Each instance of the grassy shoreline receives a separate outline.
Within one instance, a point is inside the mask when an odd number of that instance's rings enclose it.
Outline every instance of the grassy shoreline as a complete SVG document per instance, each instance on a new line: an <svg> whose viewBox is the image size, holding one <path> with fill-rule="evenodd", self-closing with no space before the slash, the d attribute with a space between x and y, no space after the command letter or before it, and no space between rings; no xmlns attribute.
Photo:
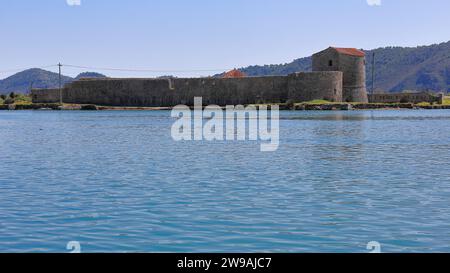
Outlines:
<svg viewBox="0 0 450 273"><path fill-rule="evenodd" d="M324 103L318 102L305 102L307 103L284 104L272 104L274 105L278 105L280 110L289 110L306 111L311 110L334 111L340 110L344 111L357 110L388 110L411 109L450 109L450 103L440 105L438 104L432 105L428 103L420 103L416 104L408 103L339 103L332 103L328 102ZM63 105L52 103L43 104L23 103L16 104L0 104L0 110L64 110L68 111L83 110L89 110L93 111L97 110L102 111L152 111L171 110L173 107L135 107L113 106L105 106L86 104L88 105L72 104L63 104ZM251 104L257 109L264 105L270 109L271 104Z"/></svg>
<svg viewBox="0 0 450 273"><path fill-rule="evenodd" d="M284 103L275 103L271 105L278 105L280 110L365 110L385 110L408 109L450 109L450 96L446 96L443 104L431 104L427 102L417 103L336 103L323 100L315 100L307 102L297 103L290 102ZM69 104L49 103L32 103L30 97L18 95L15 99L14 103L8 104L4 104L4 100L0 101L0 110L88 110L131 111L150 111L171 110L173 107L139 107L117 106L107 106L87 104ZM270 104L250 104L258 109L262 106L270 108Z"/></svg>

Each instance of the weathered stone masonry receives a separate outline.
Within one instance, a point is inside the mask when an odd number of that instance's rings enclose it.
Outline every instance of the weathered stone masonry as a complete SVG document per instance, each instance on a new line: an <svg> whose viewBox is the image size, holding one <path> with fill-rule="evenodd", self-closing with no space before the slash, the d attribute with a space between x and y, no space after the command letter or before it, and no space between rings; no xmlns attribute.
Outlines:
<svg viewBox="0 0 450 273"><path fill-rule="evenodd" d="M60 101L60 93L58 89L33 89L32 92L31 91L33 103L56 103Z"/></svg>
<svg viewBox="0 0 450 273"><path fill-rule="evenodd" d="M369 101L372 103L420 103L425 102L432 103L443 104L444 100L444 94L440 93L441 94L436 94L424 92L420 93L394 93L372 94L369 95Z"/></svg>
<svg viewBox="0 0 450 273"><path fill-rule="evenodd" d="M359 102L367 102L367 95L365 86L364 53L355 49L342 49L330 48L313 56L313 72L300 72L285 76L250 77L236 78L192 78L160 79L116 79L112 78L98 79L82 79L66 85L62 91L62 99L64 103L83 104L91 104L111 106L131 106L170 107L180 104L193 105L194 97L202 97L204 104L230 105L268 103L301 102L319 99L334 102L340 102L348 100ZM43 103L60 102L60 92L56 89L45 90L36 89L32 91L33 103Z"/></svg>
<svg viewBox="0 0 450 273"><path fill-rule="evenodd" d="M290 99L297 101L308 101L314 99L325 99L331 101L340 101L342 92L342 72L317 72L315 73L299 73L288 76L232 78L227 79L219 78L164 79L82 79L66 85L62 91L63 102L78 104L91 104L113 106L141 106L168 107L180 104L193 105L194 97L203 97L204 104L230 105L264 103L283 103ZM35 89L32 94L34 103L59 102L59 90L55 89L46 90Z"/></svg>
<svg viewBox="0 0 450 273"><path fill-rule="evenodd" d="M368 102L368 97L366 87L366 70L365 53L359 50L350 48L329 48L313 55L313 71L343 71L343 88L342 101L349 102Z"/></svg>

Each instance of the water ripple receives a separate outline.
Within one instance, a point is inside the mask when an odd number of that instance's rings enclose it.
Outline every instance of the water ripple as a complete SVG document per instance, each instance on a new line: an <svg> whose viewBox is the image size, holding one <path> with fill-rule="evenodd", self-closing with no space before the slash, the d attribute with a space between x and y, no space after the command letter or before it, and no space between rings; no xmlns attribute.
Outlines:
<svg viewBox="0 0 450 273"><path fill-rule="evenodd" d="M0 112L0 139L2 143L2 174L0 178L0 252L64 252L68 241L80 241L84 252L256 252L364 252L368 241L379 241L386 252L435 252L450 251L450 170L448 166L450 155L448 142L450 111L401 111L314 112L283 112L281 122L281 146L276 153L261 153L257 142L173 142L170 136L171 119L169 112Z"/></svg>

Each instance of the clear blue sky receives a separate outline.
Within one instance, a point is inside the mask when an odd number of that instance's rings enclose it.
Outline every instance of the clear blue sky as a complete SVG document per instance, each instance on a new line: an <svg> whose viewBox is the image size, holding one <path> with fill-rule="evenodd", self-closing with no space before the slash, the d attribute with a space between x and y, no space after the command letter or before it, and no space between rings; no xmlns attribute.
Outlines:
<svg viewBox="0 0 450 273"><path fill-rule="evenodd" d="M166 70L223 69L258 64L286 63L296 58L307 56L331 45L369 49L384 46L412 46L433 44L450 40L450 0L381 0L381 6L370 6L366 0L150 0L81 0L81 5L69 6L66 0L0 0L0 71L43 66L59 62L84 66ZM214 72L151 73L99 71L111 76L126 76L149 77L167 74L182 76L194 76L214 74ZM64 68L63 73L73 76L86 69ZM14 72L0 72L0 79L9 76Z"/></svg>

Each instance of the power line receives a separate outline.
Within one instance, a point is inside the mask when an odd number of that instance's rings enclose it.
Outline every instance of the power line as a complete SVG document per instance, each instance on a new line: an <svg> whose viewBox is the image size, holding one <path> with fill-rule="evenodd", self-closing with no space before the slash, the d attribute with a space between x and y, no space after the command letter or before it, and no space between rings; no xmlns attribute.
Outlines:
<svg viewBox="0 0 450 273"><path fill-rule="evenodd" d="M375 55L376 57L375 52L373 52L372 59L372 94L376 93L374 92L375 84Z"/></svg>
<svg viewBox="0 0 450 273"><path fill-rule="evenodd" d="M61 70L62 64L60 63L58 63L59 73L59 97L61 106L63 104L62 91L62 75Z"/></svg>
<svg viewBox="0 0 450 273"><path fill-rule="evenodd" d="M99 71L107 71L130 72L134 72L157 73L185 73L206 72L217 72L222 73L222 72L230 70L229 68L213 69L198 69L176 70L166 70L146 69L142 69L120 68L102 67L84 66L69 64L63 64L59 63L59 64L36 67L34 68L43 69L58 67L61 71L61 67L73 68L90 70ZM19 72L30 69L29 67L27 68L20 68L5 70L0 70L0 73L6 73Z"/></svg>
<svg viewBox="0 0 450 273"><path fill-rule="evenodd" d="M63 64L64 67L74 68L85 69L101 71L101 70L108 71L130 72L141 72L162 73L182 73L187 72L185 73L194 72L221 72L229 70L230 69L224 68L226 69L203 69L181 70L165 70L143 69L139 69L117 68L97 67L83 66L67 64Z"/></svg>

